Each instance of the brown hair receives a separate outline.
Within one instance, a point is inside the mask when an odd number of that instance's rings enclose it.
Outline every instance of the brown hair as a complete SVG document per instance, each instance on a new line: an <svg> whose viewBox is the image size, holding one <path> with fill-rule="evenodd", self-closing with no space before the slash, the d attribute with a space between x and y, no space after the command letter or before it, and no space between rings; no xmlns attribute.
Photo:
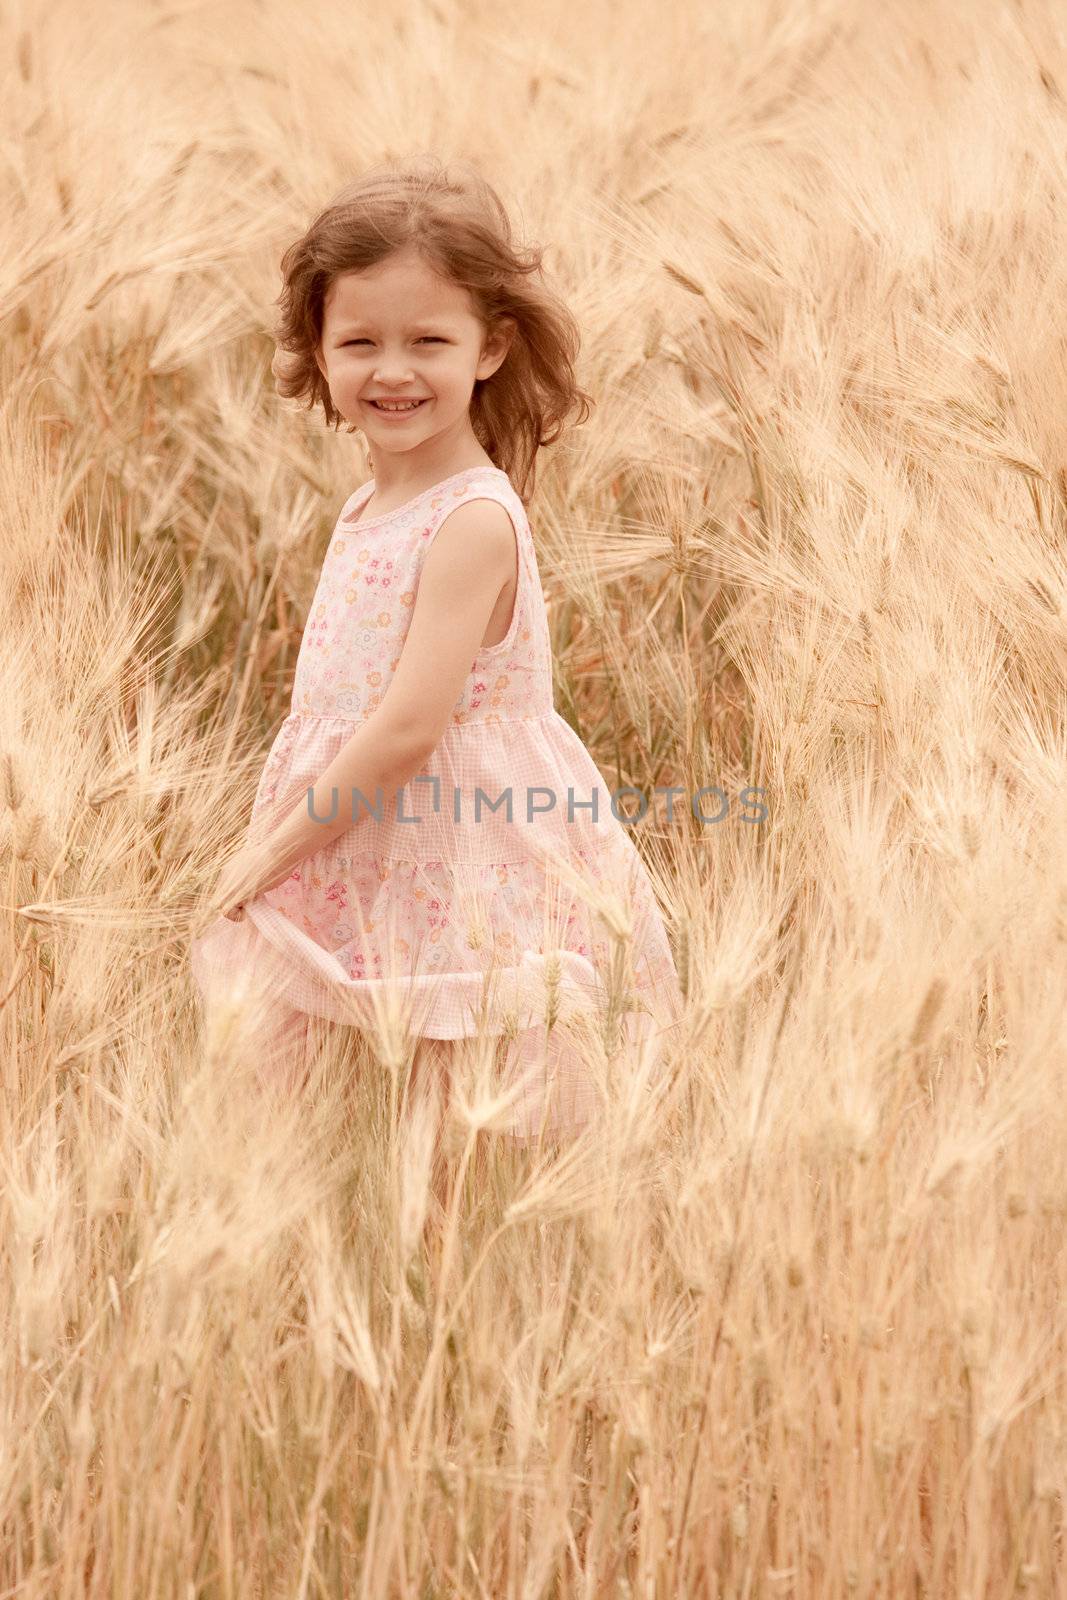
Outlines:
<svg viewBox="0 0 1067 1600"><path fill-rule="evenodd" d="M462 162L446 167L434 156L384 162L341 190L281 258L284 287L276 302L281 309L274 336L279 349L273 363L277 391L283 398L305 400L308 411L321 402L327 424L336 428L341 420L314 356L322 335L324 302L332 280L342 273L367 269L403 247L414 246L434 270L469 291L474 311L489 331L500 318L513 318L516 325L507 355L492 376L475 382L470 409L472 429L495 465L507 472L522 499L533 490L537 449L558 439L571 411L577 409L576 424L586 420L594 400L575 383L574 365L581 338L573 314L540 277L543 246L513 244L510 220L498 195L474 167Z"/></svg>

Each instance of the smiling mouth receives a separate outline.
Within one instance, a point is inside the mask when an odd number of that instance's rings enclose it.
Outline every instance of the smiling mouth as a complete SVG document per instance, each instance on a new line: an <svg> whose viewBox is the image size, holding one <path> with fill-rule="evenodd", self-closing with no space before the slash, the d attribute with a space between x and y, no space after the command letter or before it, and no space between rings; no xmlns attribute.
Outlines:
<svg viewBox="0 0 1067 1600"><path fill-rule="evenodd" d="M411 404L406 403L402 405L383 405L376 401L365 402L380 414L394 416L412 415L426 402L425 397Z"/></svg>

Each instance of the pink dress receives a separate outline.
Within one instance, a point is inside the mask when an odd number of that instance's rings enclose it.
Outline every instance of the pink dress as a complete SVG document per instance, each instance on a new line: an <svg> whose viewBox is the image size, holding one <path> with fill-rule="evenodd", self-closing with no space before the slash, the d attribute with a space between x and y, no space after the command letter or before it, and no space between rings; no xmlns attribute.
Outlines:
<svg viewBox="0 0 1067 1600"><path fill-rule="evenodd" d="M254 800L249 836L257 836L295 808L354 731L380 705L399 662L427 549L450 511L474 499L493 499L508 510L518 539L518 585L510 626L502 642L479 649L447 730L421 771L378 816L363 804L356 825L301 861L284 882L248 903L244 923L221 918L191 947L193 974L204 997L226 989L248 961L271 963L271 992L283 1007L373 1030L390 1014L414 1033L449 1040L480 1031L513 1039L505 1084L521 1080L522 1091L504 1127L516 1137L578 1129L596 1113L586 1030L612 1014L632 1039L666 1032L680 1017L683 997L651 882L626 828L611 812L611 793L581 740L553 707L551 647L545 604L526 510L505 471L484 465L454 474L390 512L364 520L360 514L375 489L372 478L341 509L310 609L296 669L291 711L277 733ZM628 919L633 941L618 939Z"/></svg>

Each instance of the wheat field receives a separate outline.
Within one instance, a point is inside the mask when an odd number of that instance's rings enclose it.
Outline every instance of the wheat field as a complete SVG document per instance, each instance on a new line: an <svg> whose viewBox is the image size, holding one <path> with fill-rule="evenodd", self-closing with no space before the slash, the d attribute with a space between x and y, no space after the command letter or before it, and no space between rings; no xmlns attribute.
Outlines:
<svg viewBox="0 0 1067 1600"><path fill-rule="evenodd" d="M668 0L664 6L416 0L406 6L59 0L4 7L0 631L2 925L0 1600L195 1597L729 1600L1065 1595L1065 1351L1067 822L1067 356L1057 317L1067 289L1067 27L1061 7L1024 0ZM420 150L477 162L532 239L583 329L578 378L598 402L589 421L541 454L531 515L552 627L558 704L611 784L722 790L720 822L654 809L631 833L657 887L686 998L683 1034L655 1086L638 1051L600 1052L605 1123L572 1143L519 1152L497 1137L472 1050L445 1120L446 1209L431 1210L432 1124L397 1118L405 1040L327 1029L312 1093L260 1097L240 1017L203 1029L187 952L219 864L241 839L260 767L288 700L305 615L337 508L369 474L361 435L334 434L275 395L270 334L281 252L337 187L375 161ZM763 822L740 802L747 787L763 790Z"/></svg>

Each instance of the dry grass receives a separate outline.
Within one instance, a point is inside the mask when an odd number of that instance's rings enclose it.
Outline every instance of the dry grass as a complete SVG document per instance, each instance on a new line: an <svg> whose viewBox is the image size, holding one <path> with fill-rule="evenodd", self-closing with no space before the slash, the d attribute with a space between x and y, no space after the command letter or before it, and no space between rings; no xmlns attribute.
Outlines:
<svg viewBox="0 0 1067 1600"><path fill-rule="evenodd" d="M409 7L57 4L0 18L5 73L0 595L1 1303L0 1596L273 1597L772 1597L1065 1595L1065 1163L1067 492L1063 447L1067 36L1053 4L733 0L648 7L436 0ZM241 838L261 761L287 703L303 619L337 506L366 473L355 447L274 399L267 330L280 250L326 195L367 162L415 147L477 158L540 238L585 330L581 380L600 401L591 423L542 461L535 521L558 662L557 698L612 784L721 786L731 807L717 827L653 816L634 833L658 881L688 999L685 1033L659 1101L628 1050L602 1063L610 1101L603 1136L540 1152L506 1148L472 1058L446 1128L446 1213L428 1211L431 1124L396 1114L408 1061L402 1041L327 1034L310 1091L264 1103L240 1026L202 1037L187 968L187 939L223 854ZM761 785L770 816L757 827L738 796Z"/></svg>

